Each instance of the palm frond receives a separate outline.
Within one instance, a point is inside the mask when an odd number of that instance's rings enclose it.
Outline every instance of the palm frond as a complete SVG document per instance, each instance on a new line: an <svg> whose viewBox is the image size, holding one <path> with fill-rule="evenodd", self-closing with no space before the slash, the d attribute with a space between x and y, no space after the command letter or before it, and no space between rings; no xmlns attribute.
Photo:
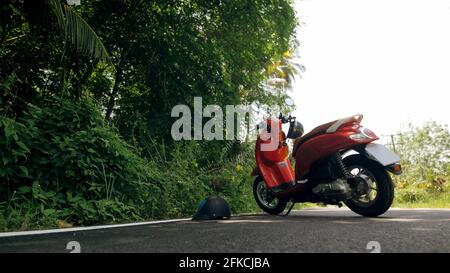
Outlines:
<svg viewBox="0 0 450 273"><path fill-rule="evenodd" d="M58 23L59 28L61 32L61 35L65 35L64 31L65 27L65 21L64 14L62 9L61 2L58 0L48 0L47 2L56 18Z"/></svg>
<svg viewBox="0 0 450 273"><path fill-rule="evenodd" d="M89 55L98 60L111 64L110 57L102 41L95 32L84 19L80 16L69 6L63 3L59 0L47 0L49 5L57 19L61 31L67 42L70 42L78 52Z"/></svg>
<svg viewBox="0 0 450 273"><path fill-rule="evenodd" d="M109 55L104 45L101 40L95 32L84 19L74 12L72 8L66 5L63 5L64 10L66 18L66 27L65 31L68 38L78 51L91 55L95 58L103 61L107 63L110 63Z"/></svg>

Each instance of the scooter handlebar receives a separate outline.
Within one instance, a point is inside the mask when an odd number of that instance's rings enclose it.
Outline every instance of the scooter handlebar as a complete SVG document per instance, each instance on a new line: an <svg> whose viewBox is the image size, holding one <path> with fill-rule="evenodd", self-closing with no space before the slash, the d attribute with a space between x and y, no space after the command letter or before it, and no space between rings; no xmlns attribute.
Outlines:
<svg viewBox="0 0 450 273"><path fill-rule="evenodd" d="M281 112L279 115L279 117L280 121L284 124L285 123L287 123L295 120L296 118L291 116L290 114L288 117L284 117Z"/></svg>

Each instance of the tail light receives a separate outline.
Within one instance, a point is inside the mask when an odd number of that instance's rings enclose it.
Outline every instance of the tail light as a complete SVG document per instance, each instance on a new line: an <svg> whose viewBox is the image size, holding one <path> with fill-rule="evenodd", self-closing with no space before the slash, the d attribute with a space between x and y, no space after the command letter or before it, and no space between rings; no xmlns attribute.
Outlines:
<svg viewBox="0 0 450 273"><path fill-rule="evenodd" d="M366 135L373 139L377 139L378 138L374 132L367 128L365 128L361 127L362 132Z"/></svg>
<svg viewBox="0 0 450 273"><path fill-rule="evenodd" d="M379 138L370 130L370 129L362 127L361 126L357 133L353 134L349 136L352 140L357 140L355 141L361 140L374 139L374 140Z"/></svg>

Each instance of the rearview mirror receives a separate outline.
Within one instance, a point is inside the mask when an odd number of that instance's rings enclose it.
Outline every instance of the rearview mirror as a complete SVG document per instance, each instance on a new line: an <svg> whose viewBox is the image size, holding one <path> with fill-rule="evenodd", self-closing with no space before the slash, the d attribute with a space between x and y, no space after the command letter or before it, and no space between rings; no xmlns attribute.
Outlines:
<svg viewBox="0 0 450 273"><path fill-rule="evenodd" d="M285 99L285 104L290 107L293 107L294 106L294 102L292 98L288 97Z"/></svg>

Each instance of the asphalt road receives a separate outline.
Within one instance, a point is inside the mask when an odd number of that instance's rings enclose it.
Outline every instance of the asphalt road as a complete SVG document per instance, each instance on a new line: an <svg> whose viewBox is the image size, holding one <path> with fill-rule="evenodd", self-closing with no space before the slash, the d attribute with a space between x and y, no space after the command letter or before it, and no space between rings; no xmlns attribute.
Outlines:
<svg viewBox="0 0 450 273"><path fill-rule="evenodd" d="M450 252L450 209L392 209L379 218L367 218L361 217L346 209L327 209L308 209L294 212L288 217L261 215L249 215L236 217L223 221L186 221L129 227L35 235L4 237L0 237L0 252L69 252L65 247L70 240L80 242L81 252L370 252L367 245L374 244L382 252Z"/></svg>

